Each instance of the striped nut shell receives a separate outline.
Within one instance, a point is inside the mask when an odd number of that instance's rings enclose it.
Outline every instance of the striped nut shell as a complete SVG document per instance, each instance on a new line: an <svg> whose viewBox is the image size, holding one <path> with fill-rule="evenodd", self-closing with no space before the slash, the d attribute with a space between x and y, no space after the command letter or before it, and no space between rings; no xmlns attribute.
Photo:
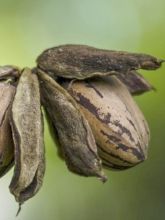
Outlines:
<svg viewBox="0 0 165 220"><path fill-rule="evenodd" d="M92 79L85 81L73 81L69 85L64 83L64 86L69 92L77 101L79 103L82 110L91 127L97 143L99 156L100 156L105 167L119 170L129 168L138 164L146 159L149 139L149 129L146 121L142 113L128 91L124 84L120 81L114 76L109 76L111 77Z"/></svg>

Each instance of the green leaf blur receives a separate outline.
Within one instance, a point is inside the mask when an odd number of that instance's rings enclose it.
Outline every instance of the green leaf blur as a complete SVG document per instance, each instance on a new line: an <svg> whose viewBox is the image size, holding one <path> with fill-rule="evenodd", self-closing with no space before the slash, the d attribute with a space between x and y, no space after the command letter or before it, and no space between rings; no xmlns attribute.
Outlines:
<svg viewBox="0 0 165 220"><path fill-rule="evenodd" d="M130 51L135 52L144 52L165 59L165 0L152 1L146 0L127 0L123 1L107 0L46 0L0 0L0 65L13 64L22 67L28 66L32 68L35 64L35 59L44 49L62 44L70 43L77 44L85 44L101 48ZM107 183L103 184L95 178L86 178L77 176L69 172L66 167L64 162L57 157L57 150L50 136L47 126L45 126L45 134L47 165L43 187L36 196L23 205L22 210L17 219L26 220L98 220L146 220L165 219L165 109L165 64L160 70L147 72L143 71L145 77L156 87L157 91L146 94L135 98L145 115L149 123L151 131L151 139L148 160L138 166L127 171L116 172L110 171L106 172L109 178ZM0 211L2 220L14 220L17 209L17 205L8 189L13 170L0 180Z"/></svg>

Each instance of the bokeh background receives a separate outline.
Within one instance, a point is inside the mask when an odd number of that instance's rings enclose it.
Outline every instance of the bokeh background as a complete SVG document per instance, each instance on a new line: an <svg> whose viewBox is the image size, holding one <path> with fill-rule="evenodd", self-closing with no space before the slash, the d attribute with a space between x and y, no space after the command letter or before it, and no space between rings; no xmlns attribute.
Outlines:
<svg viewBox="0 0 165 220"><path fill-rule="evenodd" d="M0 0L0 65L13 64L22 67L28 66L32 68L35 64L35 59L44 49L66 43L85 44L101 48L139 52L143 52L151 54L161 58L165 58L165 0L159 0L154 1L146 0L127 0L121 1L109 0L15 0ZM134 168L127 171L118 172L106 171L109 181L105 184L100 183L97 179L80 177L68 172L64 162L57 157L57 152L48 131L47 126L45 126L45 133L47 168L43 186L39 193L32 199L23 205L22 210L17 219L24 220L89 220L93 219L98 220L146 220L165 219L165 97L165 66L159 70L152 72L143 72L146 78L157 88L157 92L151 92L142 96L135 98L145 115L149 123L151 131L151 139L148 160L142 164ZM8 189L13 170L11 170L7 175L0 180L0 219L5 220L14 220L18 206Z"/></svg>

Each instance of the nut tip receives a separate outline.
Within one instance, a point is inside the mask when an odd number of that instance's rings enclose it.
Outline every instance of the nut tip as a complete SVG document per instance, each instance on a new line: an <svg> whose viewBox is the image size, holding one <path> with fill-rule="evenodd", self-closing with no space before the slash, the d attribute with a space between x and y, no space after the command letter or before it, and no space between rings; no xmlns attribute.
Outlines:
<svg viewBox="0 0 165 220"><path fill-rule="evenodd" d="M101 182L105 183L108 179L108 178L104 173L102 170L98 175L98 179L102 181Z"/></svg>
<svg viewBox="0 0 165 220"><path fill-rule="evenodd" d="M165 62L165 59L158 59L158 62L160 65Z"/></svg>

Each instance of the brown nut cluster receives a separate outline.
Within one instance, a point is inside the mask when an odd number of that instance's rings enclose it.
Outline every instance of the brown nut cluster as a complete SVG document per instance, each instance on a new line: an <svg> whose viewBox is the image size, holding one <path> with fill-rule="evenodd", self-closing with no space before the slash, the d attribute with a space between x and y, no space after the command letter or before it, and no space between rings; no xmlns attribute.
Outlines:
<svg viewBox="0 0 165 220"><path fill-rule="evenodd" d="M6 66L0 67L0 160L0 176L3 176L14 164L14 173L9 187L16 200L20 205L25 201L35 195L42 186L45 170L45 150L43 136L43 118L41 110L41 106L43 105L58 141L61 154L65 161L69 170L77 174L85 176L95 176L105 182L107 178L104 173L102 167L113 169L121 170L129 168L138 164L146 159L149 140L149 130L148 125L142 113L133 99L131 95L141 94L154 88L136 71L140 69L153 70L159 68L163 61L155 58L149 55L115 51L103 50L83 45L65 45L52 48L45 51L37 58L37 66L33 69L26 68L21 70L13 66Z"/></svg>

